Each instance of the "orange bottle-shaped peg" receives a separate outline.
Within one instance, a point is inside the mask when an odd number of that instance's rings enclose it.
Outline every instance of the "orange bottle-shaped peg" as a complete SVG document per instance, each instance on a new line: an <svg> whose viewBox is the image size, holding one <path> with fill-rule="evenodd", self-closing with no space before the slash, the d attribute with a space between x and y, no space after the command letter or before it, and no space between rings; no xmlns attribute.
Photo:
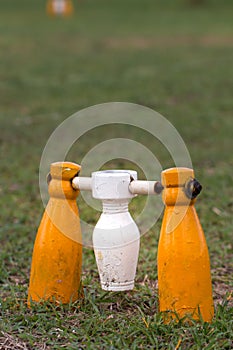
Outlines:
<svg viewBox="0 0 233 350"><path fill-rule="evenodd" d="M28 305L30 306L31 301L36 302L47 300L62 303L68 303L74 301L80 297L82 254L82 242L79 215L76 201L79 191L73 189L71 182L72 178L78 174L81 168L79 165L69 162L59 162L51 164L50 174L49 189L50 198L38 230L34 246L28 295Z"/></svg>
<svg viewBox="0 0 233 350"><path fill-rule="evenodd" d="M47 14L53 16L57 16L55 15L62 16L70 16L73 12L74 11L73 4L72 0L49 0L47 1L46 10Z"/></svg>
<svg viewBox="0 0 233 350"><path fill-rule="evenodd" d="M158 273L159 307L161 312L164 312L164 321L168 322L173 319L190 317L197 320L201 319L206 322L211 322L214 314L214 307L212 295L212 290L209 255L205 237L194 206L195 198L201 189L200 185L194 178L194 173L192 169L186 168L172 168L162 172L162 183L164 187L163 194L163 200L165 204L165 209L160 236L158 248Z"/></svg>

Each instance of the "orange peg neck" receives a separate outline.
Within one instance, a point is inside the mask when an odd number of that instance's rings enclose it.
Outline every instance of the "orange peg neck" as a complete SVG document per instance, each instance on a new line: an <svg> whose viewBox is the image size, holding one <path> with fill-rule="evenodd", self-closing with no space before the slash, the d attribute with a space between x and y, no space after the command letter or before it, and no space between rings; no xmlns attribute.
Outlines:
<svg viewBox="0 0 233 350"><path fill-rule="evenodd" d="M50 196L54 198L66 199L75 200L79 194L79 190L75 190L72 186L72 179L77 176L81 169L81 166L71 162L57 162L51 164L49 178L49 188L48 188Z"/></svg>
<svg viewBox="0 0 233 350"><path fill-rule="evenodd" d="M193 169L181 167L182 168L171 168L166 170L162 172L161 181L164 188L162 195L163 202L168 206L172 206L177 205L181 206L185 205L186 206L193 205L196 199L191 199L186 195L185 187L188 182L194 178L194 173Z"/></svg>

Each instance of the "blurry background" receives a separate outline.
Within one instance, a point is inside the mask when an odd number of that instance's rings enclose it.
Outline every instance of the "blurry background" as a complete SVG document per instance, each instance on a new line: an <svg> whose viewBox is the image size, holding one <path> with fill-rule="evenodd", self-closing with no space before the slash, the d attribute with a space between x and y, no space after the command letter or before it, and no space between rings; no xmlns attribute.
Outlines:
<svg viewBox="0 0 233 350"><path fill-rule="evenodd" d="M232 153L233 143L232 139L233 123L232 111L233 45L233 1L206 0L200 1L176 0L172 1L152 0L73 0L75 13L69 18L46 16L46 1L16 0L1 1L0 3L0 131L1 168L0 177L0 217L1 261L0 278L6 298L11 297L13 292L24 299L27 287L33 242L43 209L38 186L38 171L41 154L49 135L66 118L81 109L96 104L113 101L133 102L152 108L167 118L177 129L183 138L190 152L197 177L203 185L203 193L198 200L197 209L209 244L215 285L215 300L221 299L229 289L232 273L232 214L233 208ZM70 152L69 160L79 162L88 150L107 137L128 137L128 129L117 125L115 128L103 127L92 131L80 139ZM140 262L150 279L156 279L156 254L159 225L147 235L152 244L142 241ZM148 147L155 153L164 168L172 166L171 160L160 144L149 135L134 129L136 140ZM80 200L81 216L94 223L98 215L94 213ZM83 270L95 269L92 252L87 252ZM135 165L117 159L106 166L111 167L131 168ZM142 271L138 276L139 281L144 278ZM134 212L141 205L132 205Z"/></svg>
<svg viewBox="0 0 233 350"><path fill-rule="evenodd" d="M73 0L74 12L71 17L50 17L46 15L46 2L39 0L35 2L10 0L0 3L0 121L1 131L0 140L2 164L0 189L3 203L8 202L9 206L3 205L1 224L9 224L13 217L24 216L26 221L34 213L38 217L40 202L38 184L38 169L42 151L51 132L66 118L81 109L99 103L115 101L123 101L141 104L157 111L171 121L183 138L190 152L197 176L205 187L205 205L208 205L208 199L215 199L211 205L224 211L228 203L232 203L231 189L232 149L232 98L233 56L232 1L205 0L201 1L181 0L170 2L146 0L98 0ZM83 137L72 147L68 159L79 163L90 148L109 137L128 137L130 131L124 126L107 126L93 130ZM135 129L131 130L136 140L152 150L161 163L163 169L173 165L168 153L163 146L147 133ZM107 167L135 167L122 161L113 162ZM30 210L35 204L35 212ZM16 207L19 213L15 213Z"/></svg>

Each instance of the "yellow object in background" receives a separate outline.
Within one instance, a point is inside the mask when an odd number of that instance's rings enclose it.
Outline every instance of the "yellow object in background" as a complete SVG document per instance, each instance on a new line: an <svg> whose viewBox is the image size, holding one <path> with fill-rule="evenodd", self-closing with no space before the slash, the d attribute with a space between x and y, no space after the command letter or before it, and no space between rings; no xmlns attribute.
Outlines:
<svg viewBox="0 0 233 350"><path fill-rule="evenodd" d="M47 14L54 16L58 15L63 16L70 16L74 11L73 3L72 0L48 0L46 8Z"/></svg>
<svg viewBox="0 0 233 350"><path fill-rule="evenodd" d="M214 314L209 256L204 234L194 207L195 197L195 183L193 170L188 168L172 168L162 172L163 198L165 205L165 209L160 236L158 250L158 273L159 305L160 311L164 313L165 322L169 322L172 319L179 319L187 316L197 320L202 319L207 322L211 322Z"/></svg>
<svg viewBox="0 0 233 350"><path fill-rule="evenodd" d="M76 199L80 190L74 190L71 184L73 177L77 175L81 168L79 165L69 162L58 162L51 165L49 188L50 199L48 203L38 230L34 246L31 269L30 281L28 293L28 305L30 306L31 301L38 302L46 300L62 303L68 303L77 300L82 294L80 289L81 281L82 251L82 241L80 223L78 209Z"/></svg>

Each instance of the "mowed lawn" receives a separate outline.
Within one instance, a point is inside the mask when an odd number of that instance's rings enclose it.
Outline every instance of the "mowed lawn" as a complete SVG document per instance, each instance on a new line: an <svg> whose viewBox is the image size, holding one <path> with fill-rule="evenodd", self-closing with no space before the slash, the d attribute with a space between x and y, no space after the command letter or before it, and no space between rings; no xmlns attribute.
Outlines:
<svg viewBox="0 0 233 350"><path fill-rule="evenodd" d="M232 22L233 4L231 0L207 0L199 5L191 5L191 1L177 0L171 2L159 0L74 0L75 12L71 18L49 18L45 12L46 1L12 0L2 1L0 5L0 138L1 160L0 193L0 349L197 349L233 349L233 304L232 300L233 270L232 234L233 230L233 178L232 173L233 93L233 31ZM83 281L85 298L72 305L60 306L49 304L35 305L29 310L26 305L32 250L36 233L44 208L41 200L38 181L40 158L49 136L62 121L79 110L97 104L112 101L130 102L147 106L159 112L175 126L185 142L191 156L196 176L203 186L203 190L195 205L206 236L211 262L215 316L211 324L201 323L183 324L182 322L164 325L158 310L157 271L157 247L162 217L148 233L142 237L135 287L134 291L123 293L109 293L101 290L97 269L92 249L84 247L83 256ZM129 130L121 125L114 128L102 127L83 135L70 152L67 159L79 163L90 149L107 138L129 137ZM162 145L150 135L132 128L130 136L152 151L165 169L173 165L170 157ZM80 198L78 202L81 218L93 224L100 214L91 208ZM111 168L131 168L136 165L124 160L114 159L106 165ZM145 198L134 199L130 208L134 216L142 209Z"/></svg>

